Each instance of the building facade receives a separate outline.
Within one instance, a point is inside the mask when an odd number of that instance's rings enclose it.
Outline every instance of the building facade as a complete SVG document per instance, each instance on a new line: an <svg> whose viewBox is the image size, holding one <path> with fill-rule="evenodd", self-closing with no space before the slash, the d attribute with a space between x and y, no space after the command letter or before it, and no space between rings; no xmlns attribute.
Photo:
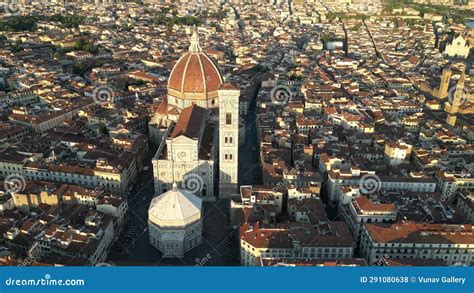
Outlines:
<svg viewBox="0 0 474 293"><path fill-rule="evenodd" d="M168 81L168 98L158 106L157 117L152 119L154 128L162 130L154 132L154 140L158 140L159 148L153 160L153 166L155 186L155 194L160 194L169 190L174 182L179 183L181 188L190 191L206 200L215 200L217 192L219 197L225 197L237 193L238 175L238 155L240 122L239 109L240 90L224 82L218 68L209 56L201 50L196 29L194 30L189 49L178 61L175 65Z"/></svg>
<svg viewBox="0 0 474 293"><path fill-rule="evenodd" d="M177 184L174 184L172 189L153 199L150 205L148 213L149 219L148 218L150 244L162 252L164 258L180 258L184 257L185 253L202 243L202 200L197 196L185 190L178 189Z"/></svg>
<svg viewBox="0 0 474 293"><path fill-rule="evenodd" d="M219 174L219 191L221 198L237 192L238 176L238 159L239 137L239 125L240 121L239 110L239 102L240 91L229 84L224 84L219 91L219 98L220 102L219 113L219 163L220 167Z"/></svg>
<svg viewBox="0 0 474 293"><path fill-rule="evenodd" d="M444 54L450 57L459 58L466 58L469 56L470 48L468 40L462 35L458 35L457 37L452 40L452 42L448 43L444 51Z"/></svg>
<svg viewBox="0 0 474 293"><path fill-rule="evenodd" d="M382 259L437 259L445 261L449 265L461 265L472 266L474 263L474 249L473 226L469 224L459 225L437 224L433 224L409 222L404 223L388 224L373 224L365 223L362 230L360 246L360 252L366 259L368 264L371 265Z"/></svg>
<svg viewBox="0 0 474 293"><path fill-rule="evenodd" d="M345 224L341 222L331 222L324 225L320 225L317 229L311 224L300 223L276 228L261 228L258 223L252 226L247 224L242 226L240 232L240 242L241 264L245 266L258 266L260 258L320 259L351 258L353 254L353 240Z"/></svg>

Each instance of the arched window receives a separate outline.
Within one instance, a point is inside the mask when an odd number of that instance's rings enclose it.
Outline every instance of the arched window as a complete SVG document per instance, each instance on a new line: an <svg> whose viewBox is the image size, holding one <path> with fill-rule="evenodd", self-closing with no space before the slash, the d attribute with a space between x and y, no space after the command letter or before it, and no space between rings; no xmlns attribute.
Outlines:
<svg viewBox="0 0 474 293"><path fill-rule="evenodd" d="M226 113L226 125L231 125L232 123L232 114L230 113Z"/></svg>
<svg viewBox="0 0 474 293"><path fill-rule="evenodd" d="M225 144L232 144L233 142L233 136L229 135L227 136L225 136L224 140Z"/></svg>

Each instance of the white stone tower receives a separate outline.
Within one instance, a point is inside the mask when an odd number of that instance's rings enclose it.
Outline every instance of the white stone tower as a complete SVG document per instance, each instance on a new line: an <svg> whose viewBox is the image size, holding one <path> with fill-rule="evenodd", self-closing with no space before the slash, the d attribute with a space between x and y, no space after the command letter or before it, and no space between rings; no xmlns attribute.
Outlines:
<svg viewBox="0 0 474 293"><path fill-rule="evenodd" d="M229 83L225 83L220 88L218 92L219 100L219 184L219 197L227 197L237 193L238 181L238 158L239 136L239 103L240 91Z"/></svg>

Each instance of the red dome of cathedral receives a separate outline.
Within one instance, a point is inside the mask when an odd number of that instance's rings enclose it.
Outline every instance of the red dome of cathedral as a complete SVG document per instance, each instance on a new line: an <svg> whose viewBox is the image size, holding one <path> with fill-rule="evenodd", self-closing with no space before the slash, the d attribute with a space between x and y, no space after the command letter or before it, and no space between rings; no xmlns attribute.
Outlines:
<svg viewBox="0 0 474 293"><path fill-rule="evenodd" d="M185 93L203 93L218 90L222 82L222 78L216 66L210 58L205 53L192 53L188 52L181 57L172 70L168 83L168 88Z"/></svg>
<svg viewBox="0 0 474 293"><path fill-rule="evenodd" d="M218 107L217 99L218 97L217 91L223 83L222 77L216 64L201 50L196 30L194 30L191 40L191 44L189 48L189 52L185 53L178 61L172 69L168 82L168 93L169 97L168 102L172 105L182 109L192 104L197 104L202 107L207 108L213 108Z"/></svg>

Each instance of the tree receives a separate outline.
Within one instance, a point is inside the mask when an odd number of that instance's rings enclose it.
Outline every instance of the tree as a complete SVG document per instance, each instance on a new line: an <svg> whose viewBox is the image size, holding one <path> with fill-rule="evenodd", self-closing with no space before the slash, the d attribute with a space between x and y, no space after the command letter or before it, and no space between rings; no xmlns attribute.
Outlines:
<svg viewBox="0 0 474 293"><path fill-rule="evenodd" d="M64 55L60 53L62 52L56 51L58 52L53 53L53 56L52 54L53 59L61 59L63 56Z"/></svg>
<svg viewBox="0 0 474 293"><path fill-rule="evenodd" d="M101 123L99 126L99 129L98 129L101 136L108 136L108 133L109 135L108 129L106 125Z"/></svg>
<svg viewBox="0 0 474 293"><path fill-rule="evenodd" d="M255 65L252 69L252 71L257 72L265 72L269 71L269 68L260 64Z"/></svg>

